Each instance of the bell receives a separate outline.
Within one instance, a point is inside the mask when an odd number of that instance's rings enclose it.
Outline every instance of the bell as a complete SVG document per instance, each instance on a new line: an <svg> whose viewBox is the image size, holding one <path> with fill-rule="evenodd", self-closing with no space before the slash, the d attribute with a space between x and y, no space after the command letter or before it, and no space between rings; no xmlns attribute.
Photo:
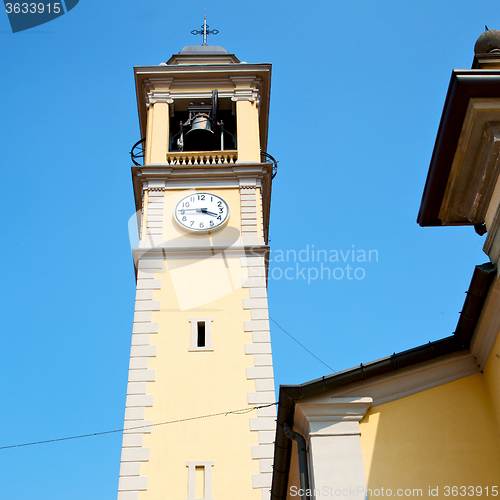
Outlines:
<svg viewBox="0 0 500 500"><path fill-rule="evenodd" d="M196 115L192 122L191 129L185 134L184 143L184 151L208 151L216 149L216 140L215 135L211 128L210 119L209 115L201 113Z"/></svg>

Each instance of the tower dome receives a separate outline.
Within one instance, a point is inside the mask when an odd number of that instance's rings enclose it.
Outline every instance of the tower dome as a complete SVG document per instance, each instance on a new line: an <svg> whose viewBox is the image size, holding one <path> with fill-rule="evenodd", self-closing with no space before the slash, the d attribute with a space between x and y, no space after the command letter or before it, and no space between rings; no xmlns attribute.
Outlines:
<svg viewBox="0 0 500 500"><path fill-rule="evenodd" d="M500 52L500 30L492 29L493 30L488 30L481 34L477 40L474 47L474 51L475 55L484 54L490 53L494 51L496 52Z"/></svg>

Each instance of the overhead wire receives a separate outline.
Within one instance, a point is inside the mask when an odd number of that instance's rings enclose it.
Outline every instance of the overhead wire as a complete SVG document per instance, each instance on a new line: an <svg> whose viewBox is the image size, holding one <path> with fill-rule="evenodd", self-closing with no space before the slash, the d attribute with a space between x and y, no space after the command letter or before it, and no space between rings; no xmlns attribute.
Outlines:
<svg viewBox="0 0 500 500"><path fill-rule="evenodd" d="M163 422L149 424L132 427L98 432L52 439L4 446L0 446L0 450L30 446L64 441L104 435L140 429L162 425L166 425L207 418L224 415L226 416L231 414L240 415L259 409L277 405L279 402L240 409L186 418ZM317 356L286 330L277 322L273 318L269 317L282 331L298 344L313 357L333 372L336 371Z"/></svg>
<svg viewBox="0 0 500 500"><path fill-rule="evenodd" d="M291 338L305 350L330 370L333 372L337 372L317 356L308 349L300 342L288 332L272 318L270 316L269 319L275 323L281 330Z"/></svg>
<svg viewBox="0 0 500 500"><path fill-rule="evenodd" d="M0 446L0 450L37 445L70 440L103 435L128 431L129 432L133 430L142 429L156 426L165 425L206 418L224 415L225 416L232 414L239 415L245 414L255 410L277 405L278 402L234 410L186 418L163 422L142 425L133 427L123 428L112 430L86 434L65 437L33 442L17 444L5 446Z"/></svg>

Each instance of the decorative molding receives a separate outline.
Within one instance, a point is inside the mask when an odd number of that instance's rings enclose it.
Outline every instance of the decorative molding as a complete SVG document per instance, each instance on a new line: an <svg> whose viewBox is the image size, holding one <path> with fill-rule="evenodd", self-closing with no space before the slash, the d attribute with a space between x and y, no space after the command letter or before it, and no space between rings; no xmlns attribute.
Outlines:
<svg viewBox="0 0 500 500"><path fill-rule="evenodd" d="M246 101L255 102L258 106L260 103L260 95L257 89L250 88L235 88L231 99L233 102L242 101Z"/></svg>
<svg viewBox="0 0 500 500"><path fill-rule="evenodd" d="M162 103L173 104L174 100L170 91L154 90L156 91L149 92L146 96L146 103L148 106L152 104L158 103Z"/></svg>

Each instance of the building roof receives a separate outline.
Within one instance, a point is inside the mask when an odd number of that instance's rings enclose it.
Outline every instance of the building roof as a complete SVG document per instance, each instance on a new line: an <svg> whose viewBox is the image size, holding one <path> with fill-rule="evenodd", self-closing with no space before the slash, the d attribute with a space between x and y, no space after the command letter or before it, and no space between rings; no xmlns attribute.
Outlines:
<svg viewBox="0 0 500 500"><path fill-rule="evenodd" d="M183 48L178 54L228 54L229 52L220 46L202 45L188 45Z"/></svg>
<svg viewBox="0 0 500 500"><path fill-rule="evenodd" d="M500 98L500 69L472 69L470 70L453 70L440 123L427 177L417 221L422 226L440 226L447 223L440 218L440 212L455 156L458 147L465 118L471 99L478 98ZM471 221L464 218L458 218L450 223L457 224L470 225L481 223L481 221Z"/></svg>

